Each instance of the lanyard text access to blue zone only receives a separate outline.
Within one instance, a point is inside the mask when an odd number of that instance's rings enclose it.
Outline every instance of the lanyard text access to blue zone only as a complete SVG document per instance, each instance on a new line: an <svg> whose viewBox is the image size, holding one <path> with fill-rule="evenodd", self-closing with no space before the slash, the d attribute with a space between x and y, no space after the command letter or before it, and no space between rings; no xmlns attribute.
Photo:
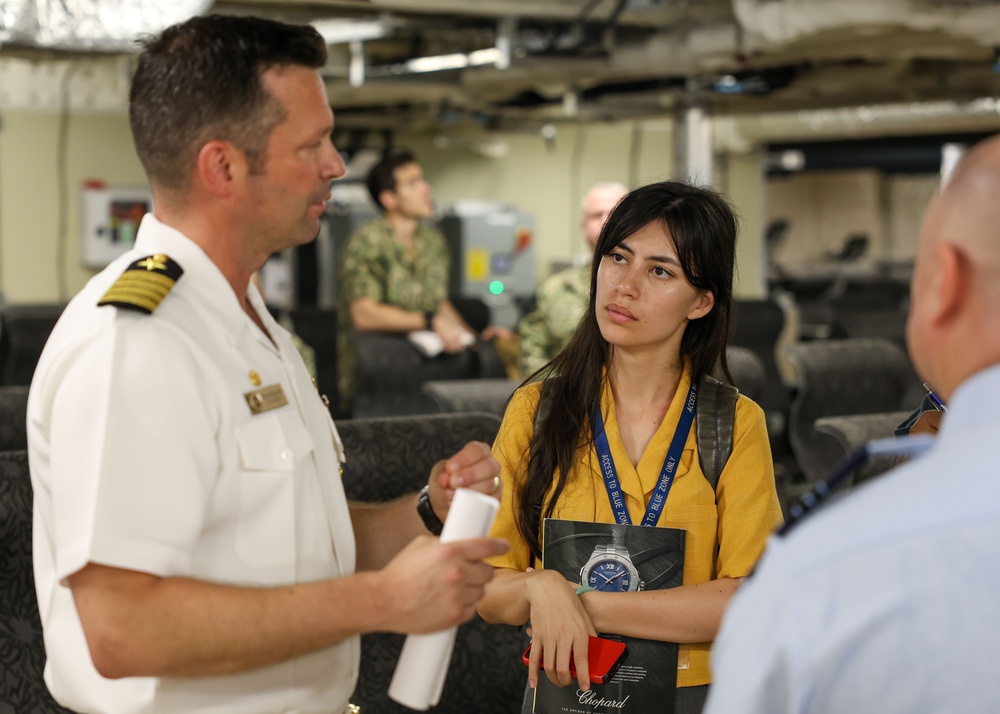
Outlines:
<svg viewBox="0 0 1000 714"><path fill-rule="evenodd" d="M652 494L641 526L655 526L660 517L675 476L677 467L694 418L697 395L697 383L693 383L691 387L664 462L658 483ZM631 525L631 519L626 507L620 483L610 450L599 405L595 403L591 409L591 422L594 438L594 445L600 462L600 466L617 524Z"/></svg>

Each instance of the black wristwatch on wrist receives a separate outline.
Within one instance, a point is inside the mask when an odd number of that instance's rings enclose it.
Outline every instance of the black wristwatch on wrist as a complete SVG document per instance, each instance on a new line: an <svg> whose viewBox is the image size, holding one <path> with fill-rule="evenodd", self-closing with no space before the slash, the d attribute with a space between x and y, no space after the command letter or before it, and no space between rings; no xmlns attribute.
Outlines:
<svg viewBox="0 0 1000 714"><path fill-rule="evenodd" d="M435 316L435 312L429 311L424 314L426 325L426 330L433 330L433 320Z"/></svg>
<svg viewBox="0 0 1000 714"><path fill-rule="evenodd" d="M417 504L417 511L426 527L433 535L440 535L443 528L443 523L437 515L431 503L429 495L429 486L425 485L419 493Z"/></svg>

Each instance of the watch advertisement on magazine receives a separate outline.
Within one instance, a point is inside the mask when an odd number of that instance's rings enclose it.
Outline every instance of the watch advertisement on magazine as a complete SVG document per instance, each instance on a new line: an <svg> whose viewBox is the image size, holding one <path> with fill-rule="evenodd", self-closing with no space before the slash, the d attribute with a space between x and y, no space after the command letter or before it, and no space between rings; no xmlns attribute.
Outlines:
<svg viewBox="0 0 1000 714"><path fill-rule="evenodd" d="M670 588L682 585L685 531L673 529L550 519L545 519L543 529L543 559L545 568L558 570L567 580L602 591L623 593ZM543 714L613 714L621 712L672 714L678 662L678 644L620 636L613 633L599 633L600 636L625 643L625 654L602 684L592 683L590 691L584 692L576 686L556 687L544 676L540 676L532 708L525 710Z"/></svg>

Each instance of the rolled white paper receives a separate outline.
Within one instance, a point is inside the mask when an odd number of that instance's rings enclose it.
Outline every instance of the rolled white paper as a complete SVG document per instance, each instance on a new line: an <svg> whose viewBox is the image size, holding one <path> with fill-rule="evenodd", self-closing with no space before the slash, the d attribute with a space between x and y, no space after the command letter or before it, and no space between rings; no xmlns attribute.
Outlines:
<svg viewBox="0 0 1000 714"><path fill-rule="evenodd" d="M389 697L395 701L414 710L425 711L439 702L442 692L455 640L457 628L452 627L445 630L428 634L407 636L388 690ZM495 498L467 489L457 489L455 496L441 534L441 542L488 536L499 506Z"/></svg>

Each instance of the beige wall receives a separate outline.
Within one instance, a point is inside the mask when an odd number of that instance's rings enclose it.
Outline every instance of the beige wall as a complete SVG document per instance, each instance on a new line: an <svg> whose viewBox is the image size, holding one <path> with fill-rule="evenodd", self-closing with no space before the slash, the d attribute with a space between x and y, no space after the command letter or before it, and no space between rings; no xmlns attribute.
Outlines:
<svg viewBox="0 0 1000 714"><path fill-rule="evenodd" d="M895 176L889 182L886 194L887 205L886 209L888 246L892 258L898 260L913 260L916 256L920 225L924 212L939 184L938 174L927 175Z"/></svg>
<svg viewBox="0 0 1000 714"><path fill-rule="evenodd" d="M774 256L783 267L799 267L831 262L827 253L837 250L849 235L863 233L869 235L869 245L865 260L887 257L884 224L882 216L882 174L874 170L814 172L775 178L768 182L768 216L770 220L783 219L789 222L788 233Z"/></svg>
<svg viewBox="0 0 1000 714"><path fill-rule="evenodd" d="M66 146L65 217L64 284L60 285L58 265L59 244L60 188L58 173L59 117L52 111L6 111L3 116L3 126L0 132L0 286L9 302L43 302L67 299L77 292L94 272L83 267L80 260L80 197L82 182L87 179L99 179L114 187L146 186L146 180L132 147L125 114L72 114L68 126Z"/></svg>
<svg viewBox="0 0 1000 714"><path fill-rule="evenodd" d="M554 140L547 142L539 135L511 135L501 139L508 147L508 154L499 160L478 154L473 142L454 139L444 148L437 148L430 136L399 136L396 143L413 150L423 165L433 186L437 203L448 203L463 199L491 200L509 203L536 217L536 256L538 277L547 276L552 261L563 261L588 252L579 231L580 207L583 195L590 186L600 181L615 181L630 185L632 173L640 184L669 177L672 161L670 125L659 125L642 130L640 157L635 167L630 166L632 125L561 126Z"/></svg>
<svg viewBox="0 0 1000 714"><path fill-rule="evenodd" d="M504 137L508 152L503 158L489 158L476 151L475 141L458 138L435 142L432 136L414 135L397 137L397 144L413 150L424 166L440 204L464 199L497 200L514 205L536 217L536 258L539 279L547 275L553 262L562 262L587 253L578 228L582 196L591 185L600 181L618 181L632 187L671 178L673 159L672 124L667 121L653 121L636 127L629 123L611 125L561 126L554 141L546 142L540 135ZM738 257L737 296L762 297L765 277L761 226L763 222L764 196L760 154L728 155L722 163L727 169L716 174L718 188L728 194L743 219ZM632 155L639 155L633 166Z"/></svg>
<svg viewBox="0 0 1000 714"><path fill-rule="evenodd" d="M453 136L446 148L438 148L433 136L399 136L396 143L416 150L435 188L436 199L442 203L463 199L495 200L515 205L536 216L536 251L539 278L548 273L549 264L586 253L578 229L580 200L588 187L606 179L636 186L670 177L672 164L672 130L669 121L654 121L636 127L631 124L576 126L561 126L554 141L547 142L538 135L513 135L501 137L509 152L501 158L489 158L473 150L468 140ZM85 179L98 179L114 187L145 186L145 177L133 151L125 111L96 113L79 110L71 111L66 146L66 179L65 281L60 281L58 269L60 189L57 171L59 116L56 110L6 109L0 139L0 287L8 302L43 302L70 298L94 272L81 266L79 240L81 184ZM722 189L729 192L744 220L738 272L742 294L754 295L760 287L762 271L760 256L761 193L759 156L729 156Z"/></svg>
<svg viewBox="0 0 1000 714"><path fill-rule="evenodd" d="M766 185L764 179L763 154L758 151L748 154L729 154L717 159L717 188L729 197L741 218L736 260L737 267L734 293L737 298L760 299L767 296L767 271L766 256L762 238L765 219Z"/></svg>
<svg viewBox="0 0 1000 714"><path fill-rule="evenodd" d="M938 184L937 175L886 175L874 170L816 172L772 178L767 184L767 220L785 219L789 221L788 234L776 254L777 263L789 268L832 264L826 253L839 247L848 235L865 232L870 238L869 249L862 263L882 260L905 261L914 259L922 214Z"/></svg>

